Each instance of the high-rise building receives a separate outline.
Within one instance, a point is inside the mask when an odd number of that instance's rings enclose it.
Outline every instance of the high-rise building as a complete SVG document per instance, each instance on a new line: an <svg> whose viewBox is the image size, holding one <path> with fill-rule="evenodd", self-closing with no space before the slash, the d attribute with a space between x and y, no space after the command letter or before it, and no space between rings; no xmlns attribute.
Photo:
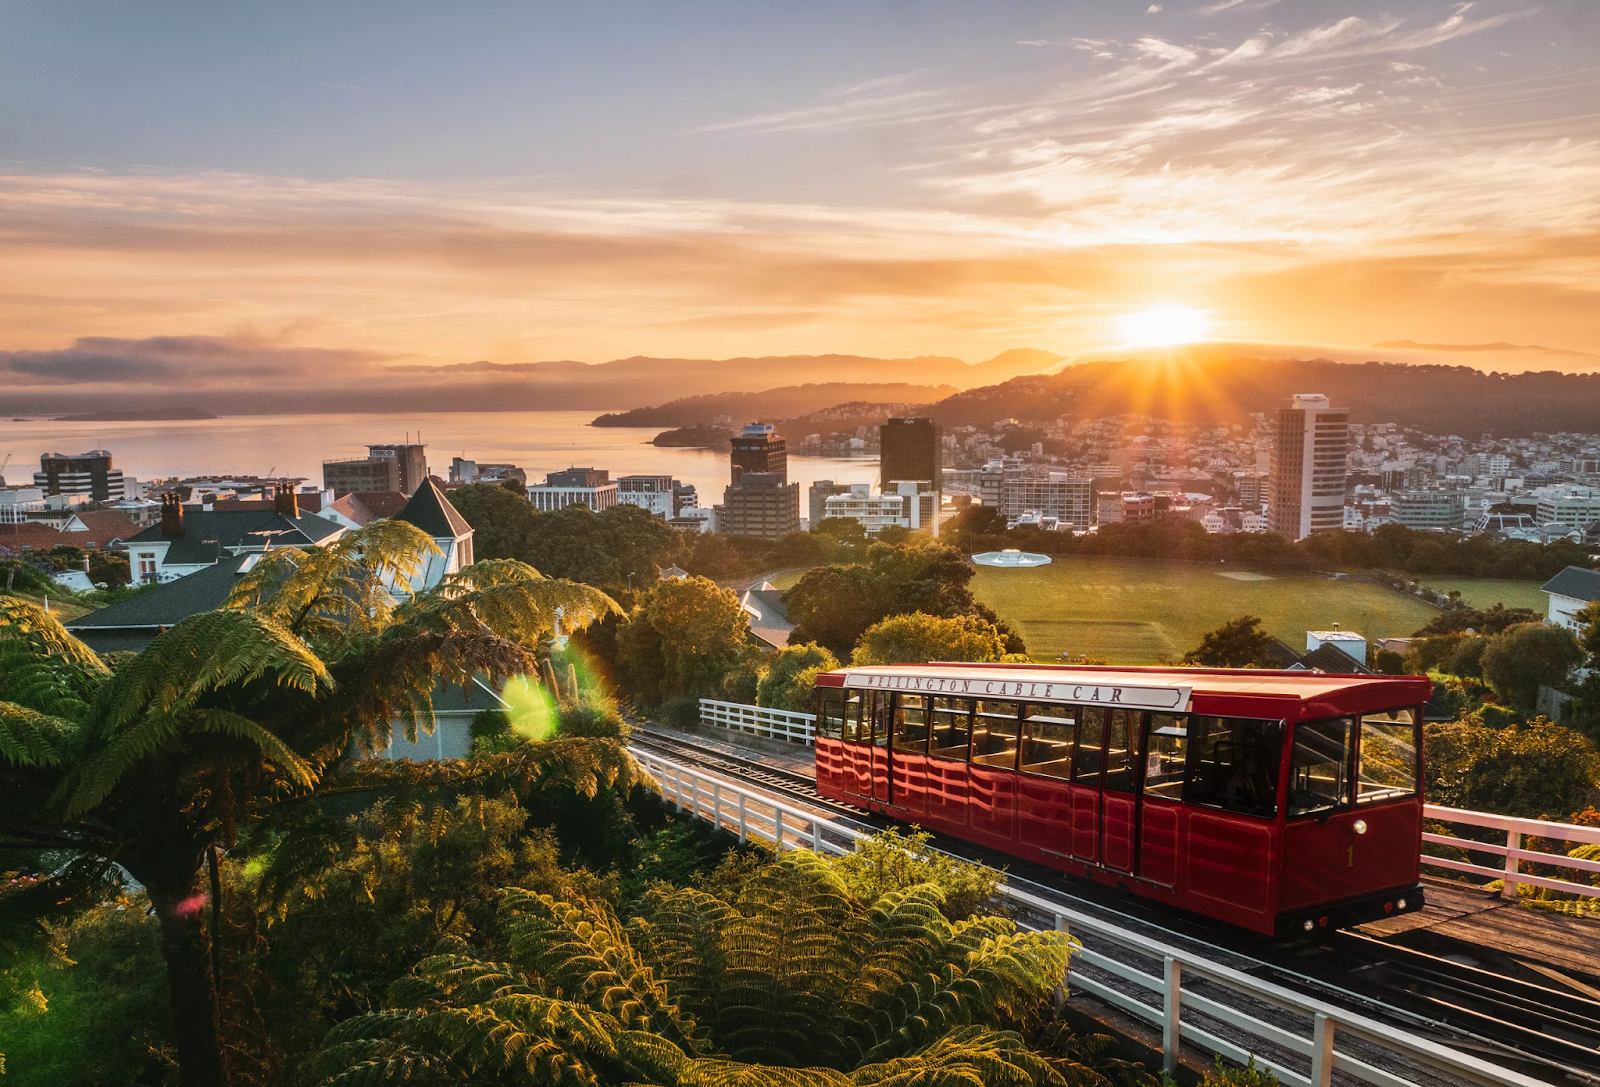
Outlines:
<svg viewBox="0 0 1600 1087"><path fill-rule="evenodd" d="M33 474L34 486L43 490L46 496L63 495L87 495L91 501L118 501L125 497L123 473L112 466L112 455L108 450L98 449L75 455L47 453L40 456L41 470Z"/></svg>
<svg viewBox="0 0 1600 1087"><path fill-rule="evenodd" d="M1294 541L1318 531L1342 529L1348 446L1348 412L1332 408L1327 397L1321 394L1294 394L1290 405L1278 411L1271 466L1270 529Z"/></svg>
<svg viewBox="0 0 1600 1087"><path fill-rule="evenodd" d="M428 469L425 454L425 445L418 443L368 445L368 459L391 459L396 462L398 473L398 491L412 496L428 477Z"/></svg>
<svg viewBox="0 0 1600 1087"><path fill-rule="evenodd" d="M1008 518L1016 518L1030 511L1054 517L1078 530L1087 530L1094 522L1096 507L1096 489L1092 479L1078 477L1069 472L1033 472L1002 480L999 506L1000 512Z"/></svg>
<svg viewBox="0 0 1600 1087"><path fill-rule="evenodd" d="M941 430L931 418L890 418L880 429L880 447L881 451L880 480L885 493L892 492L894 484L902 481L930 482L937 488L942 481Z"/></svg>
<svg viewBox="0 0 1600 1087"><path fill-rule="evenodd" d="M799 483L787 483L781 472L743 472L738 476L739 482L725 489L723 503L714 510L718 531L731 535L775 540L799 529Z"/></svg>
<svg viewBox="0 0 1600 1087"><path fill-rule="evenodd" d="M428 476L424 444L368 444L368 456L360 459L328 460L323 463L324 488L333 490L336 498L350 493L395 492L412 495Z"/></svg>
<svg viewBox="0 0 1600 1087"><path fill-rule="evenodd" d="M754 422L745 425L741 434L731 438L731 482L737 486L743 473L776 474L787 484L787 461L786 440L774 433L774 427L769 424Z"/></svg>

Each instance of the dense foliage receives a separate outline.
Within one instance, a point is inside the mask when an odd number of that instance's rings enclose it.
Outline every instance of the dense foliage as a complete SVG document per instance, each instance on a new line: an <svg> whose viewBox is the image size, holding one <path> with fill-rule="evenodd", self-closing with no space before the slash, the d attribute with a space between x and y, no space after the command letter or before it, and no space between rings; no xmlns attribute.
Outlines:
<svg viewBox="0 0 1600 1087"><path fill-rule="evenodd" d="M789 621L796 625L792 640L817 642L842 659L849 656L865 631L889 616L917 612L940 617L977 616L999 626L1006 640L1005 652L1026 652L1020 638L1000 623L994 612L976 600L968 587L974 571L958 549L930 540L897 546L880 542L869 545L863 561L824 566L809 571L785 596Z"/></svg>
<svg viewBox="0 0 1600 1087"><path fill-rule="evenodd" d="M792 643L773 656L766 673L759 681L756 701L758 705L800 712L812 712L815 680L818 673L838 668L841 664L831 651L814 643Z"/></svg>
<svg viewBox="0 0 1600 1087"><path fill-rule="evenodd" d="M201 872L209 867L215 885L219 848L232 848L253 822L283 804L328 794L392 788L412 772L380 760L350 766L351 749L369 752L387 745L392 721L413 740L438 686L531 672L558 607L572 624L616 608L596 589L547 578L520 562L489 559L448 577L435 590L401 599L389 587L414 578L434 543L404 521L378 521L326 548L274 550L239 581L226 609L192 616L113 669L44 612L14 598L0 597L0 839L21 852L17 878L0 889L0 924L13 946L45 937L38 920L96 904L124 871L143 887L157 919L174 1029L173 1041L186 1084L219 1084L232 1074L219 1032L216 893L209 932L200 906L209 895ZM528 790L554 777L592 793L601 783L630 779L633 765L614 742L594 740L530 746L472 767L440 771L448 780L480 776Z"/></svg>
<svg viewBox="0 0 1600 1087"><path fill-rule="evenodd" d="M1600 756L1593 741L1579 733L1541 718L1497 728L1485 724L1481 716L1471 715L1455 722L1430 724L1425 727L1427 794L1430 803L1529 818L1561 820L1600 801Z"/></svg>
<svg viewBox="0 0 1600 1087"><path fill-rule="evenodd" d="M1141 522L1103 524L1094 533L1081 536L1029 528L1007 531L995 511L976 506L950 521L946 534L967 554L1012 547L1058 555L1078 554L1210 562L1233 562L1258 567L1400 571L1408 574L1545 581L1569 565L1591 567L1594 563L1586 549L1566 539L1545 545L1525 541L1498 539L1486 534L1467 536L1412 530L1396 524L1383 525L1371 534L1343 532L1316 533L1295 544L1274 533L1208 534L1198 522L1179 516L1164 516Z"/></svg>
<svg viewBox="0 0 1600 1087"><path fill-rule="evenodd" d="M1271 655L1274 639L1261 628L1261 618L1246 615L1225 623L1218 628L1203 635L1200 645L1185 655L1184 662L1209 667L1239 668L1275 666Z"/></svg>
<svg viewBox="0 0 1600 1087"><path fill-rule="evenodd" d="M619 690L641 704L655 706L673 698L718 697L728 676L760 656L749 635L748 617L732 590L723 589L704 577L661 580L648 591L617 630L614 668Z"/></svg>
<svg viewBox="0 0 1600 1087"><path fill-rule="evenodd" d="M975 615L959 615L947 618L918 612L890 616L875 624L862 634L852 655L852 664L859 665L932 662L937 661L998 661L1006 655L1006 638L994 623Z"/></svg>

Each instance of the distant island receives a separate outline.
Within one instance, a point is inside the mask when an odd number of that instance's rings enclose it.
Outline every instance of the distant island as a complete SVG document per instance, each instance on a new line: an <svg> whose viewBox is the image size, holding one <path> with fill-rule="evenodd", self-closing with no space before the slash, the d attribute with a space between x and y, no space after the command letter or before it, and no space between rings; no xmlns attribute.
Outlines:
<svg viewBox="0 0 1600 1087"><path fill-rule="evenodd" d="M701 448L722 451L726 451L729 447L728 443L733 434L729 428L712 425L694 425L660 433L652 440L652 444L658 447L689 448Z"/></svg>
<svg viewBox="0 0 1600 1087"><path fill-rule="evenodd" d="M109 410L87 413L56 416L52 421L65 422L161 421L215 420L218 416L190 407L176 407L138 410Z"/></svg>

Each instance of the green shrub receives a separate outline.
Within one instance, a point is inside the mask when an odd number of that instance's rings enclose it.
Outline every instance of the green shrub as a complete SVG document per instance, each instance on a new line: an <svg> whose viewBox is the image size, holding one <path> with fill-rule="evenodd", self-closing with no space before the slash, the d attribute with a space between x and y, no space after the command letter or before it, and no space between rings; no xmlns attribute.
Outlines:
<svg viewBox="0 0 1600 1087"><path fill-rule="evenodd" d="M679 696L665 701L659 711L659 718L663 723L676 728L687 728L698 724L700 719L699 700L692 696Z"/></svg>
<svg viewBox="0 0 1600 1087"><path fill-rule="evenodd" d="M962 920L983 911L1004 881L1005 871L966 861L932 849L930 833L915 829L905 835L892 827L872 837L858 841L854 851L834 859L833 865L850 892L869 902L884 894L928 883L936 885L944 894L942 910L951 920Z"/></svg>
<svg viewBox="0 0 1600 1087"><path fill-rule="evenodd" d="M1281 1081L1274 1073L1267 1069L1256 1067L1255 1058L1252 1053L1245 1068L1225 1066L1220 1055L1216 1056L1213 1070L1207 1073L1203 1083L1215 1087L1279 1087Z"/></svg>
<svg viewBox="0 0 1600 1087"><path fill-rule="evenodd" d="M630 728L621 716L615 700L593 691L585 691L578 700L564 704L560 710L558 730L561 735L573 737L595 737L615 739L626 742L630 734Z"/></svg>

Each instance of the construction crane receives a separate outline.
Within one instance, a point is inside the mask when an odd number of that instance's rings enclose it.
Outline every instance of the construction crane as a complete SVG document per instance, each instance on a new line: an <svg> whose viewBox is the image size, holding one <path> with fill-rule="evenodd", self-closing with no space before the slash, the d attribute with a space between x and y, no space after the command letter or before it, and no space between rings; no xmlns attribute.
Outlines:
<svg viewBox="0 0 1600 1087"><path fill-rule="evenodd" d="M14 454L8 452L0 462L0 486L5 484L4 472Z"/></svg>

